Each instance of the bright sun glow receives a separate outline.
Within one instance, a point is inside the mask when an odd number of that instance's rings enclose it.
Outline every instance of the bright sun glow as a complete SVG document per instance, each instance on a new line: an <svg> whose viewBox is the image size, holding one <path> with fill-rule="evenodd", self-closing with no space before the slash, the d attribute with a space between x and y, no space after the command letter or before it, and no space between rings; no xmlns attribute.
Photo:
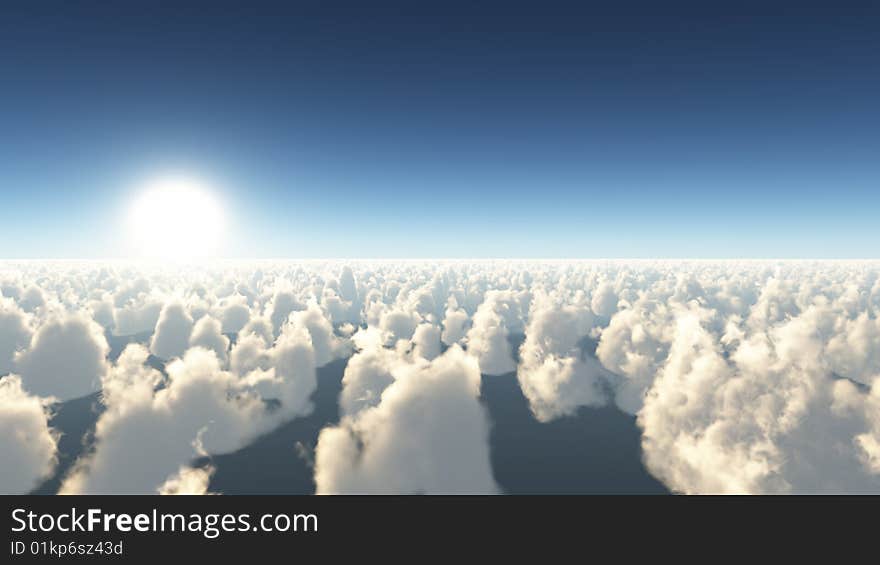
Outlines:
<svg viewBox="0 0 880 565"><path fill-rule="evenodd" d="M133 204L128 219L130 234L137 253L143 257L162 259L190 259L216 256L219 250L224 225L222 210L217 200L203 185L190 179L176 178L166 178L149 184Z"/></svg>

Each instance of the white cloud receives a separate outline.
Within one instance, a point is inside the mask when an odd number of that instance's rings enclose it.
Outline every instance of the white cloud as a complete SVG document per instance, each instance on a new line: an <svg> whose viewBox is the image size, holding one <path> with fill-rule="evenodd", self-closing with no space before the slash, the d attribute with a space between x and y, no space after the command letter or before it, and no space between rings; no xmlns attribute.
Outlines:
<svg viewBox="0 0 880 565"><path fill-rule="evenodd" d="M439 327L435 325L427 323L423 323L417 327L412 339L414 346L414 354L427 360L432 360L441 354L441 331Z"/></svg>
<svg viewBox="0 0 880 565"><path fill-rule="evenodd" d="M339 338L335 334L332 326L316 303L311 302L306 309L292 313L288 322L282 329L282 337L285 332L296 331L302 329L308 332L314 349L315 361L319 367L325 365L335 359L346 356L350 350L350 345L347 340Z"/></svg>
<svg viewBox="0 0 880 565"><path fill-rule="evenodd" d="M591 307L592 311L601 316L610 316L616 311L618 298L613 286L611 283L606 281L600 284L596 290L594 290L591 301Z"/></svg>
<svg viewBox="0 0 880 565"><path fill-rule="evenodd" d="M357 286L353 272L351 267L346 265L341 272L339 284L339 293L342 299L349 301L353 301L357 299Z"/></svg>
<svg viewBox="0 0 880 565"><path fill-rule="evenodd" d="M384 312L379 323L379 327L390 335L393 341L411 339L418 325L421 321L421 316L416 312L412 311L410 312L398 309L395 309Z"/></svg>
<svg viewBox="0 0 880 565"><path fill-rule="evenodd" d="M166 480L157 490L158 494L165 495L203 495L208 494L208 488L211 477L216 469L212 467L193 468L186 466L182 466L177 472Z"/></svg>
<svg viewBox="0 0 880 565"><path fill-rule="evenodd" d="M618 312L611 318L610 323L602 332L595 354L605 367L620 377L615 395L616 404L626 412L636 414L642 407L645 393L650 386L659 368L665 361L674 330L674 309L669 307L664 300L642 297L637 300L635 304Z"/></svg>
<svg viewBox="0 0 880 565"><path fill-rule="evenodd" d="M209 315L205 315L194 325L189 341L190 347L200 347L211 350L215 353L222 364L226 363L228 355L227 353L230 341L226 336L221 333L221 323Z"/></svg>
<svg viewBox="0 0 880 565"><path fill-rule="evenodd" d="M15 355L16 370L21 375L24 388L32 394L64 400L80 397L99 390L101 380L109 367L106 360L109 348L101 327L83 313L67 315L45 322L33 336L29 348Z"/></svg>
<svg viewBox="0 0 880 565"><path fill-rule="evenodd" d="M0 378L0 442L0 452L3 458L3 463L0 467L0 494L24 494L36 487L41 480L47 478L53 470L56 464L57 436L50 428L48 422L48 411L41 399L28 393L22 388L20 377L13 375Z"/></svg>
<svg viewBox="0 0 880 565"><path fill-rule="evenodd" d="M280 333L281 329L288 319L291 313L297 311L303 310L307 307L297 299L293 292L289 291L277 291L267 309L269 318L274 329L275 336Z"/></svg>
<svg viewBox="0 0 880 565"><path fill-rule="evenodd" d="M24 311L31 313L35 311L46 304L46 300L43 291L38 286L33 285L26 287L19 300L19 304Z"/></svg>
<svg viewBox="0 0 880 565"><path fill-rule="evenodd" d="M399 354L396 350L384 348L384 341L378 330L370 329L358 332L354 338L359 351L349 359L345 369L342 382L343 386L339 400L340 410L343 415L353 415L366 408L375 406L380 402L382 393L394 380L391 371L399 361Z"/></svg>
<svg viewBox="0 0 880 565"><path fill-rule="evenodd" d="M442 341L447 345L451 345L462 342L466 336L469 319L468 313L458 307L456 299L451 296L449 306L447 307L443 323Z"/></svg>
<svg viewBox="0 0 880 565"><path fill-rule="evenodd" d="M318 493L492 493L497 491L489 463L487 414L478 399L480 376L476 361L454 346L441 356L430 362L419 360L413 363L397 362L389 368L395 379L381 393L381 400L375 405L375 396L356 407L354 412L344 417L339 426L326 428L321 432L316 450L315 477ZM370 369L374 375L382 370ZM350 379L347 386L358 381Z"/></svg>
<svg viewBox="0 0 880 565"><path fill-rule="evenodd" d="M157 324L164 304L157 298L151 297L147 302L134 302L121 307L113 308L113 331L115 335L128 336L153 332Z"/></svg>
<svg viewBox="0 0 880 565"><path fill-rule="evenodd" d="M509 342L508 318L498 312L509 311L509 296L496 291L490 291L487 295L485 300L479 307L473 317L473 324L466 337L468 353L478 358L481 372L490 375L499 375L513 372L516 368L513 356L512 348Z"/></svg>
<svg viewBox="0 0 880 565"><path fill-rule="evenodd" d="M269 343L262 337L253 333L248 333L239 338L233 347L230 353L230 370L238 375L243 376L256 369L267 369L271 366L271 361L269 353Z"/></svg>
<svg viewBox="0 0 880 565"><path fill-rule="evenodd" d="M13 362L16 352L26 347L30 342L32 335L29 316L18 307L12 299L0 297L0 377L13 370Z"/></svg>
<svg viewBox="0 0 880 565"><path fill-rule="evenodd" d="M194 348L167 366L168 380L163 380L155 370L145 368L146 350L140 346L128 346L112 372L113 394L105 398L107 408L96 424L94 453L81 460L62 485L62 493L155 493L177 469L197 456L229 452L242 446L268 428L263 401L258 396L240 390L237 379L230 373L223 371L215 354L202 348ZM155 382L164 382L165 388L153 388Z"/></svg>
<svg viewBox="0 0 880 565"><path fill-rule="evenodd" d="M251 313L245 297L241 295L226 298L220 306L220 318L222 326L222 332L226 334L235 334L241 331L250 320Z"/></svg>
<svg viewBox="0 0 880 565"><path fill-rule="evenodd" d="M580 406L596 406L604 404L606 400L602 385L612 377L596 359L584 353L581 343L593 327L594 315L588 308L554 304L550 297L544 297L533 306L526 332L526 339L520 350L520 363L517 375L524 394L529 401L532 411L539 420L545 421L564 415L572 415Z"/></svg>
<svg viewBox="0 0 880 565"><path fill-rule="evenodd" d="M150 352L160 359L167 360L182 356L187 348L193 328L193 319L182 304L178 302L169 302L163 307L150 343Z"/></svg>
<svg viewBox="0 0 880 565"><path fill-rule="evenodd" d="M674 338L667 360L648 393L638 420L644 431L643 446L648 469L675 490L692 493L841 492L876 491L880 483L869 466L862 466L856 447L860 444L852 423L839 415L840 407L835 408L834 391L839 389L829 373L823 348L831 312L821 300L788 319L761 310L759 317L780 322L758 331L752 330L736 343L725 347L709 329L713 314L695 305L676 317Z"/></svg>

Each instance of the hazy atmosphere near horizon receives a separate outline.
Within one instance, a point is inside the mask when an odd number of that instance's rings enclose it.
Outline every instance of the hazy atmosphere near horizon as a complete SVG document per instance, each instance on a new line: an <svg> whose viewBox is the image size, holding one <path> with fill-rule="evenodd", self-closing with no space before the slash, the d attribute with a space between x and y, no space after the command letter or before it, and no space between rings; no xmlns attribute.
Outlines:
<svg viewBox="0 0 880 565"><path fill-rule="evenodd" d="M880 493L880 5L875 2L622 2L615 3L486 1L419 2L135 3L4 3L0 11L0 450L0 493L275 494Z"/></svg>

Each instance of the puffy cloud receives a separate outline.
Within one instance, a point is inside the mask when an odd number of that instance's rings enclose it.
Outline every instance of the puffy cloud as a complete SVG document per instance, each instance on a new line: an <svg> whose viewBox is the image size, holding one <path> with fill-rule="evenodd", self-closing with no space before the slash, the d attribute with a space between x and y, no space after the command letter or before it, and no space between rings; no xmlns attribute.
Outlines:
<svg viewBox="0 0 880 565"><path fill-rule="evenodd" d="M638 420L643 429L643 446L648 469L675 490L691 493L858 492L880 488L880 477L872 477L870 467L862 468L855 448L860 443L852 424L840 416L840 389L827 371L823 350L829 310L819 302L792 318L750 335L726 349L707 328L711 314L696 306L676 317L675 335L666 363L650 389Z"/></svg>
<svg viewBox="0 0 880 565"><path fill-rule="evenodd" d="M30 342L32 335L29 316L18 307L12 299L0 297L0 376L7 374L13 370L13 360L16 353L27 346Z"/></svg>
<svg viewBox="0 0 880 565"><path fill-rule="evenodd" d="M602 282L593 293L591 301L591 307L592 311L601 316L610 316L616 311L618 298L613 286L610 282Z"/></svg>
<svg viewBox="0 0 880 565"><path fill-rule="evenodd" d="M432 324L425 323L419 325L414 333L412 340L415 354L427 360L432 360L441 354L441 331L439 327Z"/></svg>
<svg viewBox="0 0 880 565"><path fill-rule="evenodd" d="M487 414L479 401L480 374L476 361L454 345L445 353L432 361L418 360L413 363L396 363L389 369L396 379L385 388L378 403L362 402L356 412L345 416L338 426L325 428L320 434L316 450L315 477L318 493L492 493L497 491L489 463Z"/></svg>
<svg viewBox="0 0 880 565"><path fill-rule="evenodd" d="M272 301L268 307L269 316L275 335L279 334L283 326L287 321L291 313L299 310L303 310L307 307L298 300L295 294L290 291L278 291L274 296Z"/></svg>
<svg viewBox="0 0 880 565"><path fill-rule="evenodd" d="M770 485L763 484L779 472L779 455L771 439L765 435L758 422L734 413L723 403L727 398L722 392L724 384L730 381L732 373L711 335L701 327L697 314L689 314L678 319L675 339L666 365L649 393L639 417L640 423L644 429L643 444L647 466L668 485L683 492L755 492ZM730 399L739 408L748 400L759 402L759 398L749 398L741 393ZM748 425L741 437L736 433L738 424ZM724 420L720 416L729 416L731 420ZM723 413L714 413L718 407Z"/></svg>
<svg viewBox="0 0 880 565"><path fill-rule="evenodd" d="M150 352L160 359L167 360L182 356L187 348L193 328L193 319L182 304L178 302L169 302L163 307L150 343Z"/></svg>
<svg viewBox="0 0 880 565"><path fill-rule="evenodd" d="M452 345L456 343L461 343L465 337L467 332L467 324L469 321L469 316L464 310L458 307L457 302L454 298L450 298L450 303L446 310L443 322L443 329L441 337L442 341L447 345Z"/></svg>
<svg viewBox="0 0 880 565"><path fill-rule="evenodd" d="M674 330L675 310L662 301L647 297L642 297L632 306L619 311L611 318L610 323L602 332L595 354L605 367L620 377L615 394L616 403L624 411L634 414L641 409L646 391L650 386L659 368L665 361Z"/></svg>
<svg viewBox="0 0 880 565"><path fill-rule="evenodd" d="M102 380L101 386L103 403L108 406L115 407L125 406L129 401L129 397L139 399L150 397L159 386L165 383L165 378L160 372L146 364L149 353L144 346L137 344L131 344L126 347Z"/></svg>
<svg viewBox="0 0 880 565"><path fill-rule="evenodd" d="M220 307L220 318L222 326L222 332L226 334L236 334L241 331L250 320L251 313L245 297L241 295L227 298Z"/></svg>
<svg viewBox="0 0 880 565"><path fill-rule="evenodd" d="M284 326L282 333L291 331L295 332L302 329L308 332L315 354L315 361L319 367L324 365L337 358L345 356L350 350L350 345L347 341L336 336L332 326L316 303L311 302L305 310L293 312L290 316L289 322Z"/></svg>
<svg viewBox="0 0 880 565"><path fill-rule="evenodd" d="M832 411L839 416L854 418L858 426L853 442L858 451L858 458L862 462L864 470L873 476L880 476L880 376L873 378L868 392L861 390L850 381L840 380L835 383L832 395L833 400ZM868 487L861 492L873 492Z"/></svg>
<svg viewBox="0 0 880 565"><path fill-rule="evenodd" d="M398 351L385 348L383 344L383 338L377 330L371 329L356 333L355 340L359 351L349 359L344 372L342 382L343 386L339 400L341 413L345 415L353 415L366 408L376 406L380 401L382 392L395 380L390 371L399 361Z"/></svg>
<svg viewBox="0 0 880 565"><path fill-rule="evenodd" d="M115 335L128 336L153 332L158 322L164 304L159 299L153 299L146 302L134 302L121 307L113 308L113 331Z"/></svg>
<svg viewBox="0 0 880 565"><path fill-rule="evenodd" d="M263 317L254 317L239 331L239 336L254 335L258 336L268 345L274 341L274 336L272 324L269 320Z"/></svg>
<svg viewBox="0 0 880 565"><path fill-rule="evenodd" d="M112 373L108 385L114 393L105 399L106 409L95 426L95 451L79 461L62 486L61 493L156 493L180 467L200 455L223 453L239 448L268 428L264 403L257 395L240 389L239 382L232 374L222 370L215 353L201 348L194 348L167 366L168 379L164 380L155 370L144 368L147 352L142 346L127 347ZM164 383L164 388L153 387L156 382Z"/></svg>
<svg viewBox="0 0 880 565"><path fill-rule="evenodd" d="M198 320L193 328L189 341L190 347L200 347L211 350L216 354L221 363L227 362L227 353L229 346L230 340L221 333L221 323L207 314Z"/></svg>
<svg viewBox="0 0 880 565"><path fill-rule="evenodd" d="M385 312L382 316L378 326L390 335L393 341L411 339L417 327L421 321L421 316L416 312L397 309Z"/></svg>
<svg viewBox="0 0 880 565"><path fill-rule="evenodd" d="M103 271L99 275L95 290L98 294L93 297L92 307L95 299L103 302L108 301L112 307L112 327L114 335L127 336L152 333L155 327L165 300L160 290L154 289L147 278L138 274L129 272L122 274L126 282L120 283L113 274ZM98 309L105 308L102 303ZM109 326L99 320L102 325Z"/></svg>
<svg viewBox="0 0 880 565"><path fill-rule="evenodd" d="M41 399L24 391L19 376L11 375L0 379L0 448L4 461L0 468L0 491L4 494L23 494L36 487L41 480L49 476L56 464L57 436L50 428L48 422L48 411Z"/></svg>
<svg viewBox="0 0 880 565"><path fill-rule="evenodd" d="M295 319L285 330L270 353L277 385L273 394L264 393L264 397L281 399L283 409L276 416L283 416L305 415L311 413L312 409L310 398L317 386L316 370L318 354L314 346L312 335L306 327L300 325Z"/></svg>
<svg viewBox="0 0 880 565"><path fill-rule="evenodd" d="M25 289L19 300L19 304L24 311L28 312L33 312L46 304L46 299L42 290L38 286L32 285Z"/></svg>
<svg viewBox="0 0 880 565"><path fill-rule="evenodd" d="M871 384L874 378L880 371L880 318L870 316L866 310L857 314L855 318L841 320L835 333L829 341L827 349L830 366L837 374L864 384Z"/></svg>
<svg viewBox="0 0 880 565"><path fill-rule="evenodd" d="M18 282L7 278L2 279L4 280L0 280L0 297L8 297L17 300L20 298L22 290Z"/></svg>
<svg viewBox="0 0 880 565"><path fill-rule="evenodd" d="M356 300L358 294L356 281L352 270L349 266L345 266L342 271L339 282L339 294L342 299L350 302Z"/></svg>
<svg viewBox="0 0 880 565"><path fill-rule="evenodd" d="M521 348L520 355L521 360L517 375L524 394L529 401L532 411L538 419L544 421L565 415L572 415L580 406L595 406L605 404L606 398L602 384L609 381L611 376L595 358L585 353L581 342L588 336L594 322L594 315L589 309L566 305L554 305L546 298L543 304L534 306L526 332L526 339Z"/></svg>
<svg viewBox="0 0 880 565"><path fill-rule="evenodd" d="M70 314L44 323L33 336L29 348L16 354L15 363L25 389L33 394L65 400L84 396L99 389L100 382L108 368L107 358L109 347L100 326L83 314Z"/></svg>
<svg viewBox="0 0 880 565"><path fill-rule="evenodd" d="M210 467L195 468L183 466L177 472L166 480L157 490L158 494L165 495L202 495L207 494L210 479L216 468Z"/></svg>
<svg viewBox="0 0 880 565"><path fill-rule="evenodd" d="M516 369L511 346L508 340L509 333L505 318L497 311L507 305L501 297L500 293L490 292L473 317L473 325L467 334L467 352L478 359L481 372L490 375L499 375L512 372Z"/></svg>
<svg viewBox="0 0 880 565"><path fill-rule="evenodd" d="M90 300L88 304L88 308L91 313L91 317L107 331L111 332L115 329L114 308L112 298L108 293L103 293L100 298Z"/></svg>
<svg viewBox="0 0 880 565"><path fill-rule="evenodd" d="M230 369L236 374L243 376L256 369L268 369L271 363L269 352L269 343L261 336L253 333L249 333L240 337L232 348L230 355Z"/></svg>

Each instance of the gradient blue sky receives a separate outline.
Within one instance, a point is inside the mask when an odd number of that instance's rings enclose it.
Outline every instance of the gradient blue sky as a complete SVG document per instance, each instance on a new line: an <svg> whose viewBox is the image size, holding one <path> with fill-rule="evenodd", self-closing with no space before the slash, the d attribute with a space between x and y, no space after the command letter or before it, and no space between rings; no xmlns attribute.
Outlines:
<svg viewBox="0 0 880 565"><path fill-rule="evenodd" d="M880 5L876 2L613 2L613 8L587 2L304 2L147 6L89 1L5 4L0 21L0 257L124 257L122 219L142 180L175 171L201 177L216 187L231 219L229 257L879 257L880 249Z"/></svg>

